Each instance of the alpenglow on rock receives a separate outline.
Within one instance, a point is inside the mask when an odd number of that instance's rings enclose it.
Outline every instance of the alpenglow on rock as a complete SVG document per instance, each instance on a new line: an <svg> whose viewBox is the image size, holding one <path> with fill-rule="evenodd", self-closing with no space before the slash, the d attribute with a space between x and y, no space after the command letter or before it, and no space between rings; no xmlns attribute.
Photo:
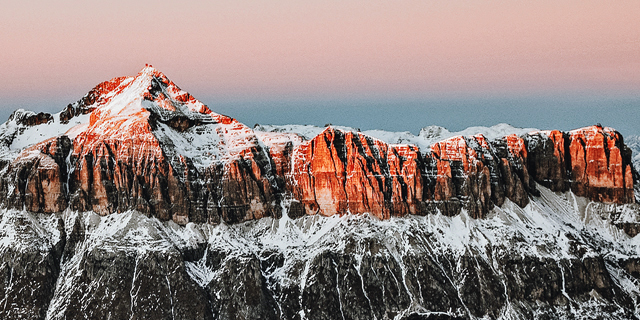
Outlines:
<svg viewBox="0 0 640 320"><path fill-rule="evenodd" d="M613 129L594 126L568 132L542 131L490 140L482 135L452 137L433 144L429 150L419 150L417 146L389 144L363 134L329 127L308 142L293 134L263 132L259 135L233 118L217 114L177 86L158 70L147 65L136 77L119 77L98 85L80 100L57 115L15 113L5 127L4 138L9 150L3 160L5 171L0 188L8 197L3 199L7 207L26 208L33 212L60 212L68 208L105 214L133 210L182 224L189 222L238 222L281 215L283 199L292 197L295 215L310 214L334 215L370 213L380 218L410 214L423 215L440 211L447 215L457 215L463 208L478 219L508 198L523 207L528 203L528 193L536 194L535 181L556 191L572 191L595 201L615 203L633 203L634 197L631 152L623 143L621 135ZM19 148L27 143L19 138L40 126L52 137L35 142L18 153ZM75 118L83 117L75 127L68 124Z"/></svg>
<svg viewBox="0 0 640 320"><path fill-rule="evenodd" d="M640 317L640 215L638 174L632 163L632 153L617 130L599 125L568 131L517 130L505 124L461 136L438 127L428 127L417 137L409 133L365 132L345 127L259 126L253 129L228 116L215 113L149 65L132 77L118 77L100 84L56 115L18 110L0 128L0 255L0 317L41 319L128 318L177 319L308 319L591 318L606 314L617 319Z"/></svg>

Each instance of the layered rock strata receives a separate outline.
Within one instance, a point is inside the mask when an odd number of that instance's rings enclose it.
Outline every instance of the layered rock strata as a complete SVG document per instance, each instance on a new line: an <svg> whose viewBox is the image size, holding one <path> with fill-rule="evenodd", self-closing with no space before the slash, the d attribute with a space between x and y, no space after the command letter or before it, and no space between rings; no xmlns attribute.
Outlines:
<svg viewBox="0 0 640 320"><path fill-rule="evenodd" d="M536 184L561 192L570 190L593 201L609 203L634 203L634 177L630 151L624 144L622 136L613 129L593 126L567 132L541 131L489 140L483 135L453 137L436 143L424 151L413 145L389 144L358 132L328 128L310 140L294 134L263 132L259 134L232 118L212 112L209 108L178 87L159 71L147 65L136 77L120 77L98 85L79 101L68 106L57 116L23 113L12 120L21 129L3 137L8 146L28 127L66 125L75 118L87 115L88 120L3 160L0 191L8 196L2 199L4 206L46 213L60 212L67 208L79 211L94 211L102 215L134 209L149 215L183 224L189 222L232 223L281 215L283 200L289 204L291 217L319 214L326 216L369 213L381 219L409 214L422 215L440 212L451 217L465 210L471 217L481 218L508 199L524 208L537 193Z"/></svg>
<svg viewBox="0 0 640 320"><path fill-rule="evenodd" d="M410 214L422 215L439 211L446 215L456 215L464 208L472 217L482 218L495 206L501 206L506 198L523 207L529 203L529 195L537 196L536 183L557 191L572 191L595 201L617 203L634 203L631 152L624 145L620 134L611 129L594 126L563 133L558 131L534 132L520 137L513 135L490 141L482 135L468 137L456 136L437 143L424 153L410 145L390 145L357 132L347 132L329 128L313 139L305 142L295 149L289 181L295 198L300 201L302 213L327 215L368 212L380 218Z"/></svg>
<svg viewBox="0 0 640 320"><path fill-rule="evenodd" d="M0 130L0 254L0 318L5 319L471 319L640 319L640 261L637 235L640 231L640 205L634 202L638 176L620 133L597 125L567 132L541 131L490 139L482 135L456 136L431 144L429 148L389 143L355 131L329 127L315 136L281 132L257 132L229 117L215 113L150 66L136 76L116 78L96 86L86 96L55 115L17 110Z"/></svg>

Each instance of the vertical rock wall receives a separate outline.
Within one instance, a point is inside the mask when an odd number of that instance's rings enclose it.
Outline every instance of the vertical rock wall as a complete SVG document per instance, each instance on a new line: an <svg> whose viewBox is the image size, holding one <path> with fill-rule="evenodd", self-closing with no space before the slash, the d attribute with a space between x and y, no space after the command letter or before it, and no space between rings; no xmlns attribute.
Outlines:
<svg viewBox="0 0 640 320"><path fill-rule="evenodd" d="M550 131L533 132L521 137L513 135L490 141L481 135L453 137L434 144L422 152L412 145L392 145L357 132L328 128L314 138L305 142L289 140L285 135L263 146L253 136L222 161L218 161L205 168L197 168L188 157L173 153L154 136L151 120L130 123L127 118L119 122L110 119L111 131L135 131L129 138L112 137L112 132L85 130L71 140L65 136L48 140L24 150L13 162L5 164L0 190L9 196L2 201L9 206L36 212L59 212L68 207L81 211L95 211L103 215L132 209L182 224L189 222L234 223L270 216L280 216L284 199L291 203L290 216L322 214L326 216L369 213L381 219L410 214L422 215L439 212L452 217L465 209L473 218L482 218L495 206L501 206L507 198L521 207L528 205L530 195L537 196L536 183L555 191L571 191L594 201L609 203L633 203L634 199L631 153L619 133L611 129L594 126L568 132ZM233 119L225 118L231 127L251 131ZM142 112L139 117L149 117Z"/></svg>

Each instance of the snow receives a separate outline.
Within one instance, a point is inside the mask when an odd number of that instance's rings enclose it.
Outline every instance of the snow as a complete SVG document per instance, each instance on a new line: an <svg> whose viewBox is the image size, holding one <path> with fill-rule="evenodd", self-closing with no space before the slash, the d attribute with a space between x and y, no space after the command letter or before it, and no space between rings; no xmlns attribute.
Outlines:
<svg viewBox="0 0 640 320"><path fill-rule="evenodd" d="M492 266L496 256L511 254L554 259L559 264L561 272L566 273L564 263L576 259L575 246L581 246L585 251L580 257L601 256L612 261L627 257L637 257L640 250L640 235L632 238L611 224L611 213L620 212L625 220L637 220L640 212L637 205L612 205L595 203L569 192L557 193L538 185L540 193L524 209L507 200L502 207L497 207L484 219L473 219L463 210L460 215L448 217L439 213L420 216L395 217L387 220L380 220L369 214L325 217L317 215L291 219L287 214L289 202L283 204L284 213L281 219L268 218L232 225L189 224L181 226L171 221L163 221L132 211L102 216L92 212L79 213L68 211L61 215L33 214L17 210L0 210L0 249L19 246L25 250L31 247L47 250L60 241L62 220L67 235L71 234L75 222L79 220L86 231L86 238L80 245L83 250L98 250L105 253L122 250L139 254L151 251L172 252L206 245L208 250L224 251L226 257L256 257L267 260L265 253L282 255L283 263L265 273L269 283L285 286L294 281L304 288L310 280L307 275L309 264L316 257L326 251L350 253L355 257L357 272L361 272L360 264L364 255L385 254L396 260L402 269L407 256L447 256L456 261L469 251ZM201 286L205 287L216 277L225 276L208 264L206 255L201 260L185 262L186 273ZM636 280L607 264L614 281L634 297L640 294ZM64 264L61 277L73 277L82 258L75 256ZM413 303L402 313L427 312L420 304L422 298L409 293ZM516 313L508 303L503 312L504 320ZM63 295L74 284L70 280L57 289ZM372 252L371 241L382 245L386 250ZM437 267L446 270L451 267L444 262L434 261ZM398 280L406 284L405 271Z"/></svg>
<svg viewBox="0 0 640 320"><path fill-rule="evenodd" d="M287 133L292 133L297 134L306 140L310 140L312 139L326 129L326 127L319 127L311 125L257 125L252 129L257 132ZM333 127L349 131L356 131L355 129L348 127Z"/></svg>
<svg viewBox="0 0 640 320"><path fill-rule="evenodd" d="M293 147L295 147L303 143L305 139L304 137L296 133L282 132L272 132L258 131L254 131L254 133L259 140L265 145L269 147L291 143Z"/></svg>
<svg viewBox="0 0 640 320"><path fill-rule="evenodd" d="M32 213L20 210L10 209L2 209L0 212L0 251L7 250L19 250L26 252L32 250L36 250L42 253L50 251L61 240L62 232L58 229L60 216L53 214L42 214Z"/></svg>
<svg viewBox="0 0 640 320"><path fill-rule="evenodd" d="M400 132L395 132L380 130L367 130L360 132L389 144L409 144L416 145L423 153L430 149L431 145L437 142L456 136L472 136L478 134L483 134L488 140L497 139L512 134L521 135L538 130L534 128L517 128L505 123L501 123L490 127L472 127L456 132L450 132L445 128L437 126L424 127L417 136L408 131ZM257 132L267 132L294 133L299 135L306 140L310 140L322 132L325 128L309 125L258 125L253 129ZM337 126L332 126L333 128L345 131L359 132L360 130L349 127Z"/></svg>
<svg viewBox="0 0 640 320"><path fill-rule="evenodd" d="M141 104L143 97L142 93L149 88L152 79L151 75L153 71L149 68L144 68L135 78L129 77L122 82L119 87L124 89L121 91L117 90L113 90L104 97L108 98L108 102L100 107L99 111L104 118L117 115L126 116L130 114L137 113L141 108Z"/></svg>
<svg viewBox="0 0 640 320"><path fill-rule="evenodd" d="M640 170L640 136L627 136L629 137L625 137L625 144L631 149L632 153L632 160L633 166L637 171Z"/></svg>
<svg viewBox="0 0 640 320"><path fill-rule="evenodd" d="M218 133L216 125L207 125L197 128L189 128L186 132L182 133L176 131L167 125L160 123L154 134L162 144L163 150L170 156L176 157L181 156L188 157L199 167L207 167L216 160L220 160L222 154L226 153L226 143L221 143L223 138Z"/></svg>
<svg viewBox="0 0 640 320"><path fill-rule="evenodd" d="M4 150L0 145L0 157L5 159L10 158L14 158L18 155L20 151L28 147L51 138L59 136L76 126L89 121L89 115L81 115L73 118L67 123L61 123L60 118L60 113L52 114L53 120L48 123L32 126L26 126L17 124L15 120L10 120L0 125L0 140L4 140L9 143ZM31 113L36 114L29 111L19 110L15 112Z"/></svg>

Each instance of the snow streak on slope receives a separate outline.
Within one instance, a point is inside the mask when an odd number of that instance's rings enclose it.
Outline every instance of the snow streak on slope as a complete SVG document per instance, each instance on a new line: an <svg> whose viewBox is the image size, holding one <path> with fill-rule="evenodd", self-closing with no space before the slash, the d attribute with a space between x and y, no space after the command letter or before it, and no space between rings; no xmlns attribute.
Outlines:
<svg viewBox="0 0 640 320"><path fill-rule="evenodd" d="M557 194L539 186L542 194L523 209L508 200L502 208L496 208L487 219L472 219L466 213L453 217L439 215L415 216L378 220L368 215L336 217L308 216L292 221L286 215L281 219L264 218L260 220L232 226L222 225L207 230L209 243L208 250L220 250L232 255L265 257L265 252L277 252L284 256L284 263L264 276L275 282L274 287L286 287L293 282L299 282L303 289L307 284L306 270L299 276L300 261L310 262L327 251L353 255L357 257L388 254L401 264L412 255L447 256L457 261L470 252L494 266L500 277L506 276L498 270L497 260L504 256L531 257L557 260L561 270L567 268L563 264L576 258L576 251L580 251L580 258L604 256L613 261L639 256L640 248L640 237L631 238L622 231L612 226L609 218L602 208L590 208L596 204L574 196L571 192ZM188 273L204 287L215 277L225 277L220 272L209 268L204 258L200 261L187 263ZM636 316L638 316L640 291L636 280L618 269L615 278L625 292L636 299ZM595 295L592 304L577 305L574 316L597 316L588 310L602 303ZM428 310L422 307L424 301L414 296L410 308L402 312L406 314L416 312L428 314ZM501 319L518 319L524 316L517 310L508 305L502 311ZM384 244L384 250L371 246L371 242ZM616 210L636 205L621 205L611 209ZM443 263L440 268L447 271L451 266ZM462 310L453 310L453 314L466 311Z"/></svg>
<svg viewBox="0 0 640 320"><path fill-rule="evenodd" d="M425 242L440 246L443 251L462 254L470 247L481 249L488 245L495 245L511 241L517 236L527 240L514 248L523 254L544 257L566 258L570 256L567 236L571 235L580 238L582 233L593 235L598 242L606 243L612 254L629 257L637 255L640 249L640 237L630 237L607 221L607 216L599 210L590 209L595 203L583 198L574 196L571 192L557 194L539 185L542 194L523 209L508 200L502 208L497 207L487 219L473 219L464 214L452 218L441 215L412 216L379 220L369 215L336 217L310 216L292 220L285 215L280 219L265 218L260 220L236 225L223 225L207 228L206 233L211 233L209 240L210 245L254 251L269 249L288 251L294 248L311 248L318 245L319 249L327 248L344 249L345 244L339 241L351 236L368 237L372 236L384 238L388 241L404 241L399 238L388 238L389 230L398 231L401 237L407 236L418 230L431 234L432 240ZM612 210L621 210L631 205L613 205ZM309 250L292 250L296 254L309 254ZM597 247L588 249L587 254L594 253ZM181 235L181 239L189 239L187 235ZM194 233L188 227L185 232ZM193 224L190 228L200 228ZM411 244L403 247L410 248Z"/></svg>
<svg viewBox="0 0 640 320"><path fill-rule="evenodd" d="M16 136L16 138L13 142L10 148L13 150L20 150L32 145L56 136L60 136L73 127L86 122L89 120L89 115L83 115L72 118L68 123L64 124L60 122L60 113L52 114L53 118L52 122L45 125L39 125L25 128L21 135Z"/></svg>
<svg viewBox="0 0 640 320"><path fill-rule="evenodd" d="M468 303L467 281L481 270L467 264L469 257L493 273L500 293L515 289L506 283L513 276L503 261L525 263L532 257L536 261L552 261L562 275L562 293L567 301L551 304L539 300L536 308L521 301L503 301L496 314L488 318L511 319L541 316L540 310L553 310L555 318L594 318L605 309L612 318L626 319L629 315L593 290L589 299L581 300L564 287L564 278L576 282L571 265L586 260L604 258L605 265L615 284L635 301L635 317L640 316L640 291L638 281L618 265L619 261L640 258L640 235L632 238L611 224L609 213L621 211L637 212L637 205L601 205L568 193L555 193L538 185L541 195L522 208L508 201L500 208L495 208L486 219L472 219L465 212L452 218L441 215L410 216L380 220L368 215L336 217L308 216L293 220L285 214L281 219L268 218L232 225L187 224L184 228L171 221L162 222L133 211L102 217L92 212L82 213L68 211L61 215L38 215L12 210L3 210L1 218L0 252L10 252L19 244L30 250L34 244L44 253L60 242L63 227L67 245L46 319L63 319L73 312L99 316L112 312L117 315L185 311L185 300L173 300L186 292L196 292L180 276L188 277L203 290L221 294L216 286L236 276L227 267L235 261L244 261L243 271L257 258L258 276L266 281L266 292L273 295L280 312L285 312L292 293L304 304L303 310L294 310L303 320L312 317L305 292L324 284L323 272L336 272L335 288L323 287L328 298L335 292L346 316L354 311L351 305L359 293L364 302L361 318L400 318L414 314L459 316L472 319L482 318L473 315L475 306ZM442 274L439 280L452 285L461 304L453 309L441 310L434 306L418 286L429 284L418 280L416 262L432 261L422 267L432 266L428 274ZM395 316L378 314L380 294L378 290L401 290L398 297L408 299ZM204 246L205 250L199 259L181 262L181 256ZM375 291L370 282L385 274L391 274L392 284L382 281ZM144 292L150 284L158 293ZM246 289L248 283L229 283ZM126 311L117 310L125 302Z"/></svg>
<svg viewBox="0 0 640 320"><path fill-rule="evenodd" d="M80 314L89 318L133 318L143 315L153 318L183 318L185 310L191 308L197 315L203 302L195 294L197 287L181 278L186 276L179 249L186 245L182 240L170 237L167 233L177 226L171 223L164 224L158 220L132 211L102 217L92 212L80 213L66 211L64 217L68 244L65 253L71 253L64 256L54 295L47 312L46 319L66 319ZM195 318L205 318L201 314ZM190 239L197 238L193 234Z"/></svg>
<svg viewBox="0 0 640 320"><path fill-rule="evenodd" d="M58 221L58 217L55 215L30 213L16 210L3 210L0 214L0 250L11 248L14 249L27 250L34 249L44 252L52 249L60 240L62 235Z"/></svg>

